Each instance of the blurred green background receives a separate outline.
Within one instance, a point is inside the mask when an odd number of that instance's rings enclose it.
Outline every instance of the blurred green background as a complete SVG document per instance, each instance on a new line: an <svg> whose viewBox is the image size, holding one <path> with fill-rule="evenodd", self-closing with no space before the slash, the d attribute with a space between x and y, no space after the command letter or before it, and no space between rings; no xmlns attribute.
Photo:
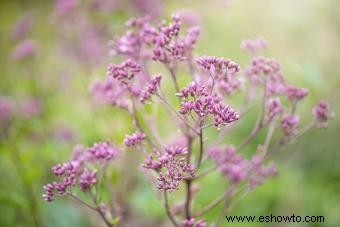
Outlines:
<svg viewBox="0 0 340 227"><path fill-rule="evenodd" d="M41 199L42 185L51 180L50 166L68 159L74 145L79 143L89 145L96 141L107 139L122 143L125 134L132 131L131 121L122 111L108 107L95 108L87 87L95 78L105 78L107 63L112 60L107 55L108 43L114 36L123 32L122 22L132 16L141 15L151 9L141 9L132 1L120 1L111 8L104 5L104 10L89 7L84 9L86 20L54 16L56 10L54 1L25 1L0 1L0 63L1 73L0 94L12 98L17 104L31 96L41 97L42 112L39 116L28 118L17 116L12 124L9 138L1 138L0 153L0 226L35 226L34 215L39 219L42 226L56 227L87 226L100 226L96 215L71 200L60 199L48 204ZM160 1L148 7L159 7L159 11L155 12L155 18L169 18L170 13L185 12L191 15L202 28L202 32L195 55L212 55L229 57L244 67L250 59L240 48L240 41L245 38L265 37L271 45L264 55L276 58L282 63L285 75L293 84L310 89L310 94L299 111L304 119L311 119L311 107L321 99L329 100L335 113L339 113L340 83L340 7L338 0L237 0L231 1L213 0ZM273 158L279 167L279 177L270 180L236 204L229 215L324 215L325 223L223 223L228 226L340 226L340 152L339 147L340 121L336 116L325 130L312 130L295 143L287 147ZM167 226L162 220L165 216L160 199L146 181L136 166L138 184L132 192L126 196L134 211L137 222L132 222L130 226ZM15 61L10 54L19 42L12 34L13 27L24 14L32 18L32 29L27 36L38 44L37 54L32 58ZM204 179L201 187L209 191L202 191L199 195L198 207L216 197L224 188L217 173ZM95 35L86 36L92 42L102 42L103 52L98 52L94 60L83 52L80 40L85 39L83 33L89 24L97 29ZM251 129L252 125L245 122L230 142L237 142ZM123 169L112 180L114 185L119 185L125 178ZM219 215L220 207L207 214L206 218L211 221ZM247 149L253 150L257 147L255 143ZM128 153L127 160L135 155Z"/></svg>

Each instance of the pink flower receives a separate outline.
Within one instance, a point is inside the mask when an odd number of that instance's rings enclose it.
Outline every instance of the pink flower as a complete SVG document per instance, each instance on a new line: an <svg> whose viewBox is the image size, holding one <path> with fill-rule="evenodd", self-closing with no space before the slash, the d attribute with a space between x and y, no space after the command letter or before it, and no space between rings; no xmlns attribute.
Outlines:
<svg viewBox="0 0 340 227"><path fill-rule="evenodd" d="M95 184L97 180L96 179L96 171L94 171L90 172L88 169L84 169L83 173L80 175L79 180L80 187L83 191L88 190L91 186Z"/></svg>
<svg viewBox="0 0 340 227"><path fill-rule="evenodd" d="M141 143L146 139L146 135L144 133L137 131L135 132L131 135L126 135L125 139L124 140L124 144L128 147L135 146L139 144L143 144Z"/></svg>
<svg viewBox="0 0 340 227"><path fill-rule="evenodd" d="M281 126L283 131L286 136L296 136L298 133L298 128L300 120L298 116L294 115L290 115L283 117L283 118L281 122Z"/></svg>
<svg viewBox="0 0 340 227"><path fill-rule="evenodd" d="M140 96L140 101L144 104L146 100L150 100L151 99L151 95L156 94L158 89L160 85L160 82L162 77L159 75L151 79L151 81L146 84L146 88L145 89L141 91Z"/></svg>
<svg viewBox="0 0 340 227"><path fill-rule="evenodd" d="M268 121L270 122L278 115L283 112L283 108L281 102L279 98L270 98L268 101Z"/></svg>
<svg viewBox="0 0 340 227"><path fill-rule="evenodd" d="M36 55L37 51L37 45L35 41L30 39L26 39L19 43L13 50L11 54L11 58L16 61L17 61L33 57Z"/></svg>
<svg viewBox="0 0 340 227"><path fill-rule="evenodd" d="M192 112L196 113L199 118L203 118L210 115L213 117L214 122L214 126L225 125L239 119L239 115L232 108L228 106L223 104L221 98L215 94L210 95L204 90L206 90L204 86L200 87L193 81L189 86L182 89L180 93L176 95L182 98L181 107L179 113L183 114L187 114Z"/></svg>
<svg viewBox="0 0 340 227"><path fill-rule="evenodd" d="M314 107L313 108L312 112L314 117L315 118L317 123L317 127L322 128L328 127L327 126L327 124L329 119L334 117L335 114L334 113L330 111L330 104L326 101L320 101L319 104Z"/></svg>
<svg viewBox="0 0 340 227"><path fill-rule="evenodd" d="M35 97L28 97L30 98L26 98L20 105L20 113L22 117L26 118L30 118L35 117L40 115L42 111L42 103L40 99Z"/></svg>
<svg viewBox="0 0 340 227"><path fill-rule="evenodd" d="M195 172L193 168L189 162L188 164L182 156L188 153L187 148L175 146L173 147L165 147L165 153L163 154L156 150L154 150L157 154L157 161L153 160L152 154L148 155L143 166L144 168L156 170L158 173L157 182L158 180L157 189L162 190L169 191L178 190L180 181L186 178L195 176Z"/></svg>
<svg viewBox="0 0 340 227"><path fill-rule="evenodd" d="M255 54L261 50L266 48L268 45L268 41L262 38L257 38L259 39L249 39L243 40L241 44L241 48L246 51L250 54L254 55Z"/></svg>
<svg viewBox="0 0 340 227"><path fill-rule="evenodd" d="M12 100L8 97L4 96L0 96L0 121L3 122L7 122L13 117L14 109L13 111L14 105L14 104Z"/></svg>
<svg viewBox="0 0 340 227"><path fill-rule="evenodd" d="M306 96L308 95L308 89L304 88L299 88L292 85L287 85L284 89L284 93L286 96L288 100L293 101L298 101L302 99Z"/></svg>

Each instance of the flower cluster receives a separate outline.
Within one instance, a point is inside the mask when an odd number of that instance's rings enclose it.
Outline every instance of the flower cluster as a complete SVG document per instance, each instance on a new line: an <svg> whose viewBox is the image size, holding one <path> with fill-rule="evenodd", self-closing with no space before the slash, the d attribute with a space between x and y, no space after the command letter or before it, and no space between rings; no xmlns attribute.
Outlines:
<svg viewBox="0 0 340 227"><path fill-rule="evenodd" d="M108 76L118 80L119 81L124 84L126 84L133 79L135 75L141 71L141 66L134 61L130 59L125 60L125 61L118 65L114 64L109 64L107 71Z"/></svg>
<svg viewBox="0 0 340 227"><path fill-rule="evenodd" d="M277 171L275 164L267 161L268 156L275 152L280 146L302 134L303 130L299 130L300 118L296 113L297 104L308 95L308 90L291 85L285 81L280 63L275 59L254 55L268 44L262 39L244 41L240 46L253 56L250 65L242 72L240 66L230 59L211 56L193 57L193 50L199 35L199 29L195 27L189 29L186 35L181 36L181 22L179 16L173 16L170 23L163 22L157 27L152 26L149 18L131 19L126 24L129 29L126 34L114 40L112 54L126 56L126 60L119 64L110 64L107 69L108 79L94 83L91 90L97 98L109 104L127 109L133 120L136 129L134 133L125 137L124 143L129 149L142 150L146 157L142 167L156 176L157 188L164 193L165 208L170 219L175 226L192 227L205 227L207 222L195 220L217 204L213 202L196 215L191 210L194 195L198 188L197 179L211 173L200 170L207 157L213 160L219 172L229 180L231 188L226 190L224 200L229 199L234 195L228 192L244 183L252 190L269 178L276 175ZM96 165L106 165L108 161L114 159L119 152L110 142L100 142L89 148L77 147L73 157L69 162L55 166L52 170L61 180L45 185L44 200L51 201L57 195L66 195L74 185L87 193L98 180ZM244 106L240 107L242 115L246 114L252 100L260 100L258 119L252 131L237 147L231 146L221 147L219 139L224 137L226 130L222 130L221 135L211 145L207 145L209 140L206 135L206 128L224 126L240 119L240 114L224 102L224 98L228 97L236 91L242 91L242 84L247 83L247 94ZM167 107L169 117L180 129L175 137L179 139L171 146L162 147L164 136L157 133L159 128L152 125L158 116L145 116L153 112L144 104L156 95L160 103ZM161 87L161 80L166 74L151 76L149 67L149 59L164 64L175 86L180 106L178 111ZM328 119L333 116L328 103L320 102L312 111L318 127L326 127ZM186 199L178 209L171 209L166 193L179 189L182 181L186 188ZM241 150L255 138L262 130L266 130L268 135L249 159L241 155ZM192 80L187 87L182 88L178 80L178 65L183 63L188 66ZM275 134L277 128L283 131L275 146L273 142L276 138ZM179 213L184 212L185 221L177 221ZM190 163L195 161L195 167Z"/></svg>
<svg viewBox="0 0 340 227"><path fill-rule="evenodd" d="M238 183L242 181L247 181L250 189L254 189L256 186L261 184L269 177L276 175L276 166L272 163L270 163L266 166L262 164L264 158L262 153L255 154L250 161L245 159L244 157L237 153L235 147L231 146L224 147L226 148L211 147L208 151L209 156L214 160L220 172L229 179L231 183Z"/></svg>
<svg viewBox="0 0 340 227"><path fill-rule="evenodd" d="M257 38L259 39L246 39L241 42L241 48L246 51L250 54L254 55L255 54L261 50L267 48L268 44L268 41L262 38Z"/></svg>
<svg viewBox="0 0 340 227"><path fill-rule="evenodd" d="M103 164L108 161L114 159L118 154L118 150L109 142L101 142L93 145L92 147L86 148L82 146L76 146L74 149L74 154L72 159L67 162L62 164L58 164L52 167L52 172L59 178L59 182L55 181L44 186L44 191L43 198L47 201L52 201L55 196L62 196L68 193L71 188L79 184L80 189L84 191L88 190L93 185L97 182L97 169L91 170L88 169L94 165L92 164L98 163Z"/></svg>
<svg viewBox="0 0 340 227"><path fill-rule="evenodd" d="M163 62L169 67L173 67L175 61L182 61L191 57L191 53L196 43L199 33L199 28L195 27L190 28L184 38L179 35L181 28L181 23L179 15L172 15L172 20L168 25L164 20L158 28L152 26L148 17L146 17L139 19L134 18L129 20L126 24L130 29L126 34L121 37L117 37L114 41L113 49L111 52L115 55L124 55L137 60L146 60L152 58L153 60Z"/></svg>
<svg viewBox="0 0 340 227"><path fill-rule="evenodd" d="M181 227L206 227L206 222L202 220L195 221L197 220L195 218L191 218L189 219L185 219L182 224Z"/></svg>
<svg viewBox="0 0 340 227"><path fill-rule="evenodd" d="M158 89L160 85L160 82L162 77L159 75L151 79L151 81L146 84L146 88L145 89L141 91L140 95L140 99L141 103L145 103L145 101L150 100L151 96L151 95L156 94Z"/></svg>
<svg viewBox="0 0 340 227"><path fill-rule="evenodd" d="M205 91L205 87L200 87L194 82L187 87L182 89L181 93L176 95L182 98L181 107L182 108L178 111L182 114L189 114L194 111L200 119L202 119L210 114L213 118L215 126L224 125L230 123L239 119L239 114L230 107L222 103L222 98L215 94L210 94Z"/></svg>
<svg viewBox="0 0 340 227"><path fill-rule="evenodd" d="M35 56L37 52L38 47L37 43L33 40L29 39L25 39L27 40L24 40L18 44L17 45L13 50L11 56L13 60L17 61L27 59Z"/></svg>
<svg viewBox="0 0 340 227"><path fill-rule="evenodd" d="M330 111L330 104L326 101L320 101L318 105L313 108L312 112L315 119L316 119L317 127L322 128L323 128L327 127L327 123L330 118L334 117L335 114L334 113Z"/></svg>
<svg viewBox="0 0 340 227"><path fill-rule="evenodd" d="M246 74L250 77L255 78L252 80L261 80L257 77L263 76L267 76L271 79L277 81L277 80L281 80L282 76L281 67L280 63L275 59L271 58L267 58L262 56L257 56L252 59L251 64L246 70Z"/></svg>
<svg viewBox="0 0 340 227"><path fill-rule="evenodd" d="M206 70L210 71L214 76L219 77L219 76L223 77L227 75L233 75L239 71L240 70L240 66L234 62L229 59L220 58L212 56L202 56L204 57L199 57L196 62L203 68Z"/></svg>
<svg viewBox="0 0 340 227"><path fill-rule="evenodd" d="M213 57L215 56L202 56L204 57L199 57L196 61L198 65L208 72L210 77L211 82L210 85L212 91L216 85L219 91L224 95L228 96L239 89L241 85L241 81L234 75L240 70L240 66L234 62L228 59Z"/></svg>
<svg viewBox="0 0 340 227"><path fill-rule="evenodd" d="M290 137L295 136L298 134L298 128L300 121L300 120L299 116L295 115L286 115L288 116L284 116L281 122L282 129L285 135Z"/></svg>
<svg viewBox="0 0 340 227"><path fill-rule="evenodd" d="M117 83L115 79L109 77L105 80L98 80L93 82L90 88L91 93L93 94L96 99L97 100L101 102L126 109L128 108L129 102L125 99L121 97L124 97L127 91L126 87L122 86L118 83Z"/></svg>
<svg viewBox="0 0 340 227"><path fill-rule="evenodd" d="M308 95L308 90L309 89L296 87L292 85L286 85L284 89L284 93L286 96L288 100L293 101L297 101L301 100L306 96Z"/></svg>
<svg viewBox="0 0 340 227"><path fill-rule="evenodd" d="M144 17L139 19L133 18L126 22L127 27L131 29L126 32L126 34L121 37L115 37L113 47L111 54L116 55L123 55L136 60L141 59L147 59L151 58L152 54L150 50L150 46L155 42L157 35L157 31L150 23L150 17Z"/></svg>
<svg viewBox="0 0 340 227"><path fill-rule="evenodd" d="M20 108L21 116L23 116L25 118L31 118L39 115L42 111L42 103L40 99L36 97L28 97L20 104Z"/></svg>
<svg viewBox="0 0 340 227"><path fill-rule="evenodd" d="M283 112L283 107L279 98L277 97L273 98L270 98L268 101L267 107L268 111L268 120L269 122L273 121L273 119L281 113Z"/></svg>
<svg viewBox="0 0 340 227"><path fill-rule="evenodd" d="M143 166L144 168L149 169L155 170L158 174L157 182L158 180L157 189L162 190L169 191L178 190L180 181L185 179L190 178L195 176L195 172L193 168L190 163L187 163L184 157L188 152L187 148L175 146L165 147L165 153L163 154L158 151L154 149L158 160L154 160L151 154L148 155Z"/></svg>
<svg viewBox="0 0 340 227"><path fill-rule="evenodd" d="M128 147L136 146L136 145L140 144L146 139L146 135L143 133L139 131L134 132L132 135L126 135L125 139L124 140L124 144Z"/></svg>

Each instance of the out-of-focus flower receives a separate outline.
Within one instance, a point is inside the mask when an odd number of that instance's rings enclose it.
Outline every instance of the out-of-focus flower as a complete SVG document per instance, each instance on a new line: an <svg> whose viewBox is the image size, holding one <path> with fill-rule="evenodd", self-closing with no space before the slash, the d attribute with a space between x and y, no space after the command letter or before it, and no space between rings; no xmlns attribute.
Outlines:
<svg viewBox="0 0 340 227"><path fill-rule="evenodd" d="M42 111L42 103L40 99L36 97L31 97L27 98L20 103L20 115L25 118L30 118L35 117L40 115Z"/></svg>
<svg viewBox="0 0 340 227"><path fill-rule="evenodd" d="M64 16L64 15L69 13L74 10L77 6L79 2L77 1L79 0L55 0L54 13L58 16Z"/></svg>
<svg viewBox="0 0 340 227"><path fill-rule="evenodd" d="M95 184L97 180L96 179L96 171L89 171L86 167L83 172L80 176L79 179L79 183L80 187L83 191L88 190L91 186Z"/></svg>
<svg viewBox="0 0 340 227"><path fill-rule="evenodd" d="M195 218L191 218L189 219L185 219L182 224L181 227L206 227L206 222L202 220L196 220Z"/></svg>
<svg viewBox="0 0 340 227"><path fill-rule="evenodd" d="M138 19L132 18L126 22L126 26L130 28L124 35L120 37L116 37L113 42L113 48L111 51L111 55L123 55L135 60L146 59L150 59L152 55L151 49L151 45L155 42L157 35L158 37L158 31L150 23L150 18L146 16Z"/></svg>
<svg viewBox="0 0 340 227"><path fill-rule="evenodd" d="M0 118L1 124L8 122L13 116L14 112L13 107L14 109L14 104L12 100L8 97L4 96L0 96Z"/></svg>
<svg viewBox="0 0 340 227"><path fill-rule="evenodd" d="M277 175L277 169L276 165L272 162L265 166L258 163L254 162L254 158L253 156L252 163L252 167L253 175L252 173L249 177L249 189L252 190L263 183L267 178L272 177Z"/></svg>
<svg viewBox="0 0 340 227"><path fill-rule="evenodd" d="M181 19L182 23L188 26L195 26L199 25L201 21L201 17L200 16L196 11L189 9L181 9L177 11L176 14L179 15L180 19Z"/></svg>
<svg viewBox="0 0 340 227"><path fill-rule="evenodd" d="M90 159L100 161L102 160L107 161L116 158L116 157L118 154L118 149L111 144L110 142L107 141L103 142L95 143L92 147L88 148L88 152L94 156Z"/></svg>
<svg viewBox="0 0 340 227"><path fill-rule="evenodd" d="M159 75L151 79L151 81L146 84L146 88L145 89L141 91L140 96L140 101L143 103L145 103L145 101L150 100L151 96L151 95L156 94L157 91L160 85L160 82L162 77Z"/></svg>
<svg viewBox="0 0 340 227"><path fill-rule="evenodd" d="M296 136L298 133L298 127L300 122L300 118L296 115L286 115L288 116L284 116L281 122L281 126L283 131L286 136L291 136L289 137Z"/></svg>
<svg viewBox="0 0 340 227"><path fill-rule="evenodd" d="M279 98L270 98L268 101L268 121L270 122L278 115L283 112L283 107Z"/></svg>
<svg viewBox="0 0 340 227"><path fill-rule="evenodd" d="M247 181L250 189L253 189L257 186L261 184L268 178L276 175L277 171L274 163L270 163L268 166L263 165L263 157L262 153L255 154L249 161L240 155L236 153L236 149L232 146L228 146L224 148L212 147L208 150L209 156L214 160L220 171L223 175L227 177L233 183L238 183L242 181Z"/></svg>
<svg viewBox="0 0 340 227"><path fill-rule="evenodd" d="M136 11L142 15L148 15L152 17L150 18L158 18L161 16L163 8L162 1L156 0L132 0L132 5L135 9Z"/></svg>
<svg viewBox="0 0 340 227"><path fill-rule="evenodd" d="M213 75L217 77L221 76L223 77L227 75L233 75L238 72L240 68L239 65L229 59L220 58L212 56L204 56L197 59L197 63L206 70L210 71Z"/></svg>
<svg viewBox="0 0 340 227"><path fill-rule="evenodd" d="M137 131L135 132L131 135L126 135L124 142L124 143L127 147L136 146L137 144L141 144L146 138L146 135L144 133Z"/></svg>
<svg viewBox="0 0 340 227"><path fill-rule="evenodd" d="M292 85L286 85L284 89L284 93L286 96L288 100L293 101L298 101L304 98L304 97L308 95L308 90L309 89L296 87Z"/></svg>
<svg viewBox="0 0 340 227"><path fill-rule="evenodd" d="M57 126L53 131L52 133L53 137L56 141L69 142L75 141L74 140L76 136L74 130L71 128L64 126Z"/></svg>
<svg viewBox="0 0 340 227"><path fill-rule="evenodd" d="M26 38L27 34L29 33L31 29L33 24L32 15L31 13L27 13L20 17L19 19L16 23L12 28L12 33L11 31L12 38L16 40L20 40Z"/></svg>
<svg viewBox="0 0 340 227"><path fill-rule="evenodd" d="M221 150L220 148L214 147L210 148L208 151L209 156L215 161L221 173L229 178L231 182L236 183L240 182L246 178L249 170L248 169L248 162L240 155L236 154L236 149L232 146L228 146L224 148L226 149Z"/></svg>
<svg viewBox="0 0 340 227"><path fill-rule="evenodd" d="M125 61L118 65L114 64L110 64L108 67L107 72L108 76L112 77L124 84L128 84L134 77L135 75L141 71L141 66L134 61L130 59L125 60Z"/></svg>
<svg viewBox="0 0 340 227"><path fill-rule="evenodd" d="M248 68L247 67L246 74L251 77L262 76L268 76L273 78L274 79L280 79L282 76L281 70L281 66L279 62L276 59L263 57L264 56L260 56L258 57L254 57L252 60L251 64Z"/></svg>
<svg viewBox="0 0 340 227"><path fill-rule="evenodd" d="M38 47L37 43L33 40L29 39L26 39L19 43L13 50L11 54L11 58L16 61L33 57L36 55Z"/></svg>
<svg viewBox="0 0 340 227"><path fill-rule="evenodd" d="M105 103L122 108L127 109L128 107L129 102L124 98L125 93L127 92L127 88L125 86L121 86L115 79L109 77L108 79L102 81L98 80L93 82L90 88L91 93L93 94L97 101Z"/></svg>
<svg viewBox="0 0 340 227"><path fill-rule="evenodd" d="M320 101L319 104L314 107L313 108L312 112L314 117L315 118L317 127L322 128L326 128L328 124L328 120L334 117L335 113L330 111L330 106L329 102L325 101Z"/></svg>
<svg viewBox="0 0 340 227"><path fill-rule="evenodd" d="M254 55L255 54L261 50L267 48L268 44L268 41L263 38L258 38L256 39L246 39L241 42L241 48L246 51L250 54Z"/></svg>
<svg viewBox="0 0 340 227"><path fill-rule="evenodd" d="M236 74L240 69L239 65L229 59L219 58L212 56L204 56L197 59L196 62L204 69L209 72L209 76L211 81L207 86L211 87L211 91L215 85L216 85L221 94L229 96L239 89L241 85L241 81L235 77ZM206 81L204 83L208 84Z"/></svg>

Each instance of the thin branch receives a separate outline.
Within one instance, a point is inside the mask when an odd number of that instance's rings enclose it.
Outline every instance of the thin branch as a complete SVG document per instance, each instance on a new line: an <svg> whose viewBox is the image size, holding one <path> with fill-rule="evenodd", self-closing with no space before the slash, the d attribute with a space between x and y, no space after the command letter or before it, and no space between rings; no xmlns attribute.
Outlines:
<svg viewBox="0 0 340 227"><path fill-rule="evenodd" d="M269 127L266 137L264 144L265 151L266 149L267 151L268 146L269 146L272 139L273 134L275 130L275 123L273 122Z"/></svg>
<svg viewBox="0 0 340 227"><path fill-rule="evenodd" d="M76 200L87 207L95 211L97 211L97 208L96 207L92 205L87 203L87 202L84 201L76 195L70 192L65 193L70 196L72 198Z"/></svg>
<svg viewBox="0 0 340 227"><path fill-rule="evenodd" d="M206 175L214 171L219 167L215 165L213 166L210 168L209 168L203 172L202 172L191 179L194 180L195 180L205 176Z"/></svg>
<svg viewBox="0 0 340 227"><path fill-rule="evenodd" d="M186 219L190 219L191 218L191 214L190 210L191 206L190 207L192 197L191 188L191 179L187 179L189 180L186 180L186 194L185 211L185 215Z"/></svg>
<svg viewBox="0 0 340 227"><path fill-rule="evenodd" d="M252 131L241 143L238 147L237 150L240 150L246 146L258 133L264 126L264 118L266 110L266 99L267 93L266 84L266 80L264 84L264 89L265 89L262 96L262 105L261 112L258 117L257 121Z"/></svg>
<svg viewBox="0 0 340 227"><path fill-rule="evenodd" d="M178 118L179 119L188 127L194 132L197 134L199 134L199 132L190 125L187 122L187 121L180 116L177 111L165 98L158 94L158 96L163 102L164 103L175 113Z"/></svg>
<svg viewBox="0 0 340 227"><path fill-rule="evenodd" d="M105 214L102 210L99 204L98 205L97 197L96 193L92 193L94 192L90 193L92 194L92 198L95 205L96 205L95 209L99 214L105 223L108 227L113 227L113 225L108 219Z"/></svg>
<svg viewBox="0 0 340 227"><path fill-rule="evenodd" d="M131 94L130 96L132 104L132 112L131 116L133 117L135 126L136 128L145 134L146 134L145 130L143 129L139 120L137 116L137 111L135 102L133 97L132 96ZM150 147L156 147L154 143L151 140L147 134L146 138L146 142L147 141Z"/></svg>
<svg viewBox="0 0 340 227"><path fill-rule="evenodd" d="M232 186L227 189L221 196L216 199L211 203L209 205L205 206L205 208L200 211L199 211L193 216L198 217L203 215L207 212L211 210L217 206L227 198L231 196L233 192L234 188L233 186Z"/></svg>
<svg viewBox="0 0 340 227"><path fill-rule="evenodd" d="M196 169L198 169L200 166L202 161L203 153L203 149L204 151L203 146L204 146L203 141L203 131L202 127L200 127L199 136L199 154L196 165ZM202 120L201 123L199 124L202 124Z"/></svg>
<svg viewBox="0 0 340 227"><path fill-rule="evenodd" d="M176 221L170 210L169 205L167 193L168 192L164 191L164 204L166 211L167 215L174 226L179 227L179 225Z"/></svg>

